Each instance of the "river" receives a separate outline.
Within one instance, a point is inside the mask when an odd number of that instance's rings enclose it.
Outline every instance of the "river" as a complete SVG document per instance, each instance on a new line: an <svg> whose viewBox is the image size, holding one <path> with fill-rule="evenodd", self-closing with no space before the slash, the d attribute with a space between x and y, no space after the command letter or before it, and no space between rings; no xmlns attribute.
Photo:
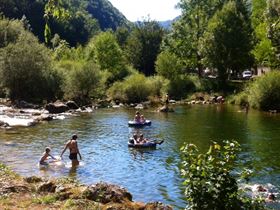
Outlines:
<svg viewBox="0 0 280 210"><path fill-rule="evenodd" d="M227 105L195 105L193 106L177 106L174 113L158 113L153 110L142 110L146 118L152 120L152 125L139 129L128 127L127 122L134 117L135 110L119 109L100 109L93 112L70 116L63 120L57 120L31 127L0 131L0 160L22 175L27 176L35 175L53 177L70 176L86 184L90 184L102 181L118 184L128 189L133 195L133 200L147 202L157 200L171 205L176 209L182 209L186 204L184 197L184 188L178 167L180 160L180 149L185 142L197 144L201 151L206 151L211 140L219 141L235 139L239 141L242 146L241 158L240 163L256 172L251 179L251 183L272 184L279 187L280 179L280 115L264 113L250 109L248 114L233 106ZM83 160L80 166L75 171L69 167L68 150L64 156L65 166L50 167L46 170L38 170L37 163L46 146L50 146L52 155L59 155L66 142L75 132L79 136L78 141ZM127 147L127 141L134 132L143 133L145 137L154 140L164 140L163 144L158 146L156 150L136 150Z"/></svg>

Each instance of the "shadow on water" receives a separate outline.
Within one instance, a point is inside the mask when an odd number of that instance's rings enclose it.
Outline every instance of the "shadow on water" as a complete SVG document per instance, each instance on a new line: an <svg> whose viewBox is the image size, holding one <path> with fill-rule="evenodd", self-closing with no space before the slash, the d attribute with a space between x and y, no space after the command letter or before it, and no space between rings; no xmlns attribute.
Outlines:
<svg viewBox="0 0 280 210"><path fill-rule="evenodd" d="M178 166L180 162L180 148L186 143L194 143L203 151L207 150L211 140L219 142L226 140L237 139L241 144L244 150L240 155L242 164L258 171L254 178L255 182L269 182L276 185L280 182L280 158L279 154L280 144L279 138L280 128L280 116L266 114L252 110L247 114L232 106L198 105L194 106L181 106L176 108L174 113L159 113L149 110L142 111L147 119L152 120L152 125L141 128L128 127L127 122L133 118L135 110L111 109L98 110L91 114L85 114L41 124L35 127L19 128L0 132L0 157L2 161L10 166L16 171L25 176L36 175L52 177L70 176L86 184L90 184L100 181L105 181L118 184L127 188L133 195L134 200L147 202L156 200L170 204L177 209L182 209L186 204L184 197L184 189ZM43 170L38 170L37 163L46 146L50 146L52 155L59 155L65 144L74 132L78 135L78 143L83 159L80 166L74 169L69 167L68 151L64 154L65 167L56 167ZM134 133L143 133L145 137L156 141L164 140L163 144L152 150L140 150L128 148L127 141Z"/></svg>

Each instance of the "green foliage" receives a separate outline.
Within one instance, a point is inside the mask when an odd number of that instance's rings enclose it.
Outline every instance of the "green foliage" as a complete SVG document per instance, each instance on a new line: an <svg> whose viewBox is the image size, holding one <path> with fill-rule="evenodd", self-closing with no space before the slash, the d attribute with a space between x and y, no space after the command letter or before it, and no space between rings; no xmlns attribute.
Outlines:
<svg viewBox="0 0 280 210"><path fill-rule="evenodd" d="M254 82L250 84L248 88L248 89L244 91L248 94L248 98L249 102L252 107L267 111L270 110L280 110L280 82L279 84L280 78L280 72L278 71L273 71L266 74L261 77L257 78Z"/></svg>
<svg viewBox="0 0 280 210"><path fill-rule="evenodd" d="M61 38L67 41L71 46L75 46L77 43L84 44L90 39L92 35L95 35L98 31L110 28L115 29L120 26L129 24L127 19L115 8L112 5L108 0L78 0L26 0L22 1L16 0L0 0L0 13L11 19L21 19L24 14L31 25L32 32L43 42L46 37L49 42L55 33L59 34Z"/></svg>
<svg viewBox="0 0 280 210"><path fill-rule="evenodd" d="M0 75L3 86L7 88L12 99L17 99L32 100L37 99L50 98L54 96L55 87L51 87L54 83L55 76L51 70L51 66L50 53L47 48L43 45L39 44L37 39L29 32L22 31L15 43L10 43L5 47L0 49Z"/></svg>
<svg viewBox="0 0 280 210"><path fill-rule="evenodd" d="M233 96L233 97L230 101L231 104L235 104L237 105L244 106L248 104L248 93L245 91L243 91L239 93Z"/></svg>
<svg viewBox="0 0 280 210"><path fill-rule="evenodd" d="M40 204L51 204L55 203L58 199L59 198L55 195L47 195L39 198L35 198L33 199L33 203Z"/></svg>
<svg viewBox="0 0 280 210"><path fill-rule="evenodd" d="M223 82L227 79L230 70L235 74L246 68L249 68L252 64L252 58L250 52L252 49L252 44L251 30L250 23L247 22L247 18L246 9L244 9L245 5L242 5L242 1L238 2L230 1L225 4L221 10L217 12L209 22L208 26L207 31L204 36L203 44L204 48L201 49L205 56L206 63L211 67L218 70L219 79Z"/></svg>
<svg viewBox="0 0 280 210"><path fill-rule="evenodd" d="M182 14L178 21L173 25L173 29L171 34L164 41L164 47L168 49L176 55L184 64L187 70L197 70L199 75L202 76L203 64L203 58L200 51L201 45L201 40L206 29L209 20L213 15L221 6L225 2L223 1L194 0L190 0L186 1L182 0L179 2L179 6L182 10Z"/></svg>
<svg viewBox="0 0 280 210"><path fill-rule="evenodd" d="M183 65L182 64L176 55L172 53L167 51L162 51L158 56L156 62L156 72L160 75L166 78L171 80L181 74L182 74Z"/></svg>
<svg viewBox="0 0 280 210"><path fill-rule="evenodd" d="M92 62L88 62L64 60L57 64L57 70L59 74L62 79L62 90L64 94L64 99L72 99L76 101L81 104L88 103L90 98L94 95L95 91L99 88L100 72L99 68L96 64Z"/></svg>
<svg viewBox="0 0 280 210"><path fill-rule="evenodd" d="M107 92L108 96L114 100L116 100L135 103L136 102L142 102L147 100L149 96L158 96L162 94L166 91L168 84L168 80L158 76L152 77L146 77L142 74L136 73L127 77L124 81L120 82L115 82L112 86Z"/></svg>
<svg viewBox="0 0 280 210"><path fill-rule="evenodd" d="M20 21L13 20L9 20L0 16L0 48L7 46L10 43L15 43L17 40L19 36L24 30L23 26Z"/></svg>
<svg viewBox="0 0 280 210"><path fill-rule="evenodd" d="M125 52L128 60L133 66L135 68L141 72L148 76L155 74L155 62L160 50L160 46L164 33L163 29L162 29L157 21L144 20L143 22L138 22L132 30L127 40L126 48Z"/></svg>
<svg viewBox="0 0 280 210"><path fill-rule="evenodd" d="M109 32L102 32L92 39L94 50L94 54L96 57L97 62L100 66L101 70L110 72L111 75L109 79L109 83L123 78L128 75L128 71L126 65L125 66L125 61L122 50L119 46L115 37L112 33L108 31Z"/></svg>
<svg viewBox="0 0 280 210"><path fill-rule="evenodd" d="M273 67L277 67L279 64L279 57L277 60L277 47L275 47L277 36L277 27L274 27L271 31L271 37L268 33L268 29L272 27L272 26L277 21L270 20L269 16L272 10L268 8L273 6L273 1L259 0L252 0L252 25L253 25L256 38L256 44L253 53L258 65L268 66ZM280 40L280 34L277 39ZM274 9L277 10L275 4ZM279 13L278 18L279 20Z"/></svg>
<svg viewBox="0 0 280 210"><path fill-rule="evenodd" d="M183 157L181 174L185 179L184 184L186 185L185 194L188 201L188 205L186 209L199 210L207 209L218 210L225 209L229 210L248 209L263 209L263 207L257 203L254 202L239 191L236 179L232 174L240 147L239 143L235 141L230 142L225 140L223 147L215 142L212 143L208 151L203 154L199 154L197 147L192 144L187 144L181 149Z"/></svg>

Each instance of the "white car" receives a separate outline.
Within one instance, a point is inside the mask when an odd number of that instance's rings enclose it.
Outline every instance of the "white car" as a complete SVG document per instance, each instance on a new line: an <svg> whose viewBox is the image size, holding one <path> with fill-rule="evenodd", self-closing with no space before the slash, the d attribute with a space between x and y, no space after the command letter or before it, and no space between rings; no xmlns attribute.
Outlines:
<svg viewBox="0 0 280 210"><path fill-rule="evenodd" d="M244 71L242 74L242 78L245 79L250 79L252 76L252 72L248 70Z"/></svg>

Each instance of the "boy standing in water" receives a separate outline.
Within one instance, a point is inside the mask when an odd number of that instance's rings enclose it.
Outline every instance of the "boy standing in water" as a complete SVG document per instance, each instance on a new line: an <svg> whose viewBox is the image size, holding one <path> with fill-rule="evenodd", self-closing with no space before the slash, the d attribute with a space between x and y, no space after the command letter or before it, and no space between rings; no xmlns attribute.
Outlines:
<svg viewBox="0 0 280 210"><path fill-rule="evenodd" d="M46 147L45 152L44 152L42 157L41 158L39 162L41 165L48 165L48 163L44 161L47 160L48 157L50 157L55 160L57 159L53 157L50 153L51 149L48 147Z"/></svg>
<svg viewBox="0 0 280 210"><path fill-rule="evenodd" d="M77 155L79 154L80 160L82 160L82 158L78 148L77 138L78 138L76 134L75 133L72 137L72 139L67 142L60 156L62 159L62 156L66 150L68 148L69 148L69 152L70 152L69 158L72 162L72 166L76 166L80 164L79 163Z"/></svg>

